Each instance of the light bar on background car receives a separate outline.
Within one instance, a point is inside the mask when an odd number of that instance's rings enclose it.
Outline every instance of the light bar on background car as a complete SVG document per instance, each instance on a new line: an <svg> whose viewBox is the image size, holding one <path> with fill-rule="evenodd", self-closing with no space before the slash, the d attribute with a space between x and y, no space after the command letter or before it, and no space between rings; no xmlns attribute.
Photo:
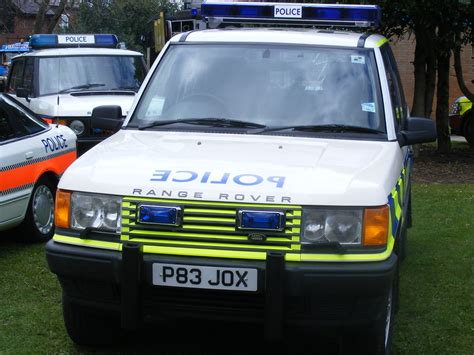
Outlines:
<svg viewBox="0 0 474 355"><path fill-rule="evenodd" d="M201 17L208 19L214 19L221 23L246 23L289 24L331 27L335 26L340 27L376 28L380 25L381 17L381 10L379 6L375 5L318 4L308 3L281 3L259 2L208 1L204 0L201 6Z"/></svg>
<svg viewBox="0 0 474 355"><path fill-rule="evenodd" d="M17 42L19 43L7 44L1 45L0 52L5 52L14 53L18 52L19 53L28 52L29 50L29 42Z"/></svg>
<svg viewBox="0 0 474 355"><path fill-rule="evenodd" d="M30 46L34 49L57 48L86 47L115 48L117 48L119 42L117 36L113 34L67 34L63 35L49 34L33 34L30 39Z"/></svg>

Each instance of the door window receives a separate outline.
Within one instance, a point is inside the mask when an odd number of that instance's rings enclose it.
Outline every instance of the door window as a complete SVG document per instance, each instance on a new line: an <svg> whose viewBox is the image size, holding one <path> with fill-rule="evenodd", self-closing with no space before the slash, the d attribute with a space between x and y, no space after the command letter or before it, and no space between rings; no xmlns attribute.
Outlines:
<svg viewBox="0 0 474 355"><path fill-rule="evenodd" d="M9 82L9 92L15 92L17 88L22 87L23 76L24 66L24 60L19 60L12 63L12 67L11 74Z"/></svg>
<svg viewBox="0 0 474 355"><path fill-rule="evenodd" d="M23 79L23 88L28 89L28 91L31 95L33 93L34 85L33 87L34 80L33 82L34 76L34 63L33 58L28 58L25 65Z"/></svg>
<svg viewBox="0 0 474 355"><path fill-rule="evenodd" d="M46 129L46 125L43 124L31 117L24 111L7 101L0 98L0 143L7 140L20 138L32 134L40 132Z"/></svg>
<svg viewBox="0 0 474 355"><path fill-rule="evenodd" d="M397 130L400 130L407 115L407 107L401 82L396 62L390 47L387 43L381 49L382 54L383 58L391 97L393 114L395 119L395 123Z"/></svg>

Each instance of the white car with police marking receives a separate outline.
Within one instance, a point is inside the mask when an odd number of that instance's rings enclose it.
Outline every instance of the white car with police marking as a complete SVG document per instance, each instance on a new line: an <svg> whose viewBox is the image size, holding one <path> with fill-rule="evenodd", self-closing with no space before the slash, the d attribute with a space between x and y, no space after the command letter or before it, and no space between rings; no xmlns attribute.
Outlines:
<svg viewBox="0 0 474 355"><path fill-rule="evenodd" d="M0 231L7 230L19 225L23 228L20 233L23 239L31 241L45 241L52 237L54 230L54 201L57 184L61 176L66 169L76 158L76 136L69 127L46 124L25 107L5 94L0 94Z"/></svg>
<svg viewBox="0 0 474 355"><path fill-rule="evenodd" d="M368 347L363 352L389 353L394 314L398 306L398 273L410 220L412 144L435 140L436 132L433 120L410 117L393 55L387 39L372 32L338 31L334 27L378 26L381 10L376 6L304 4L204 2L200 12L210 29L187 32L173 37L162 50L145 81L121 130L77 160L64 175L57 192L56 235L47 245L48 266L62 281L65 326L72 340L83 345L117 341L117 334L148 322L193 316L200 319L253 322L262 325L267 341L283 340L289 327L315 332L320 327L334 327L337 332L348 326L357 327L357 340ZM113 108L103 106L100 110L100 124L107 125L120 120ZM83 269L96 270L92 276L84 275ZM239 28L247 23L259 26L255 28ZM351 341L342 343L351 349Z"/></svg>
<svg viewBox="0 0 474 355"><path fill-rule="evenodd" d="M48 122L57 122L69 126L78 136L78 151L79 155L113 133L115 129L104 130L96 127L91 117L94 108L103 105L118 105L120 115L124 118L131 106L147 71L143 55L138 52L117 48L118 40L116 36L107 34L85 35L69 35L37 34L31 36L30 43L32 51L14 58L7 83L6 92L16 96L19 101Z"/></svg>

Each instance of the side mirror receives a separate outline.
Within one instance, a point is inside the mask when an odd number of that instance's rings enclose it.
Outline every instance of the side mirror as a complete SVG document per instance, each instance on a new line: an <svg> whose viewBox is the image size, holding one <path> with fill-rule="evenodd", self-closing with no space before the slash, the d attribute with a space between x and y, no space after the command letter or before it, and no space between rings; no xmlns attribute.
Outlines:
<svg viewBox="0 0 474 355"><path fill-rule="evenodd" d="M122 110L120 106L116 105L106 105L102 106L99 106L93 109L91 118L91 122L92 128L97 128L107 130L115 131L119 130L122 125L124 120L122 117Z"/></svg>
<svg viewBox="0 0 474 355"><path fill-rule="evenodd" d="M401 147L402 146L436 141L437 137L436 125L434 121L428 118L412 117L408 117L406 123L406 128L398 133L398 141Z"/></svg>
<svg viewBox="0 0 474 355"><path fill-rule="evenodd" d="M29 97L28 97L30 93L28 89L19 87L19 88L16 89L16 96L20 98L25 98L29 103L30 101Z"/></svg>

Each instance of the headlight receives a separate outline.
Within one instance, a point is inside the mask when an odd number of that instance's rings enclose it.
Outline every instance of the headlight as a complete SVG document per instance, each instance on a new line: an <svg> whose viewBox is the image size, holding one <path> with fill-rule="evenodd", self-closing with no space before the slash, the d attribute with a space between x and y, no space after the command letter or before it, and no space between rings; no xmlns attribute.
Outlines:
<svg viewBox="0 0 474 355"><path fill-rule="evenodd" d="M308 208L303 210L303 226L302 243L320 243L337 242L341 244L360 245L362 241L363 209L312 209Z"/></svg>
<svg viewBox="0 0 474 355"><path fill-rule="evenodd" d="M74 192L71 194L70 221L71 228L81 230L89 228L113 232L119 232L121 227L121 198L117 196L103 195Z"/></svg>
<svg viewBox="0 0 474 355"><path fill-rule="evenodd" d="M77 136L79 136L83 134L85 129L84 123L78 120L75 120L71 122L69 126Z"/></svg>

